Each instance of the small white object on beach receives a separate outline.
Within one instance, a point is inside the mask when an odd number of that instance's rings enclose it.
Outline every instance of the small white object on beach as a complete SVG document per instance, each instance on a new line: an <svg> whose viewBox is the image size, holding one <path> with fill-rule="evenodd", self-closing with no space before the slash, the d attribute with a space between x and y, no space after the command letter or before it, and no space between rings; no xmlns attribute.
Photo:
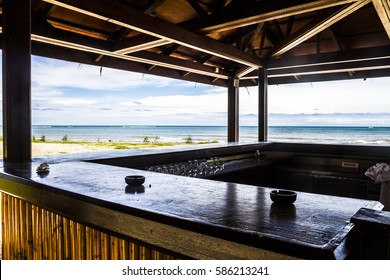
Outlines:
<svg viewBox="0 0 390 280"><path fill-rule="evenodd" d="M36 170L37 173L45 173L50 171L50 168L48 164L47 163L43 163L39 165Z"/></svg>

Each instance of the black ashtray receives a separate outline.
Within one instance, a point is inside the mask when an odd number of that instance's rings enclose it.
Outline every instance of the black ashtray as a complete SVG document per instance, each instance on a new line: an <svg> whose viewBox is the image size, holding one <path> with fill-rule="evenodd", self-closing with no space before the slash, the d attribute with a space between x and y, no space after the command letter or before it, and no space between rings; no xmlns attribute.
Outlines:
<svg viewBox="0 0 390 280"><path fill-rule="evenodd" d="M125 193L132 194L140 194L145 192L145 187L142 185L127 185L125 189Z"/></svg>
<svg viewBox="0 0 390 280"><path fill-rule="evenodd" d="M138 186L142 185L145 181L145 177L141 175L130 175L125 177L125 182L130 186Z"/></svg>
<svg viewBox="0 0 390 280"><path fill-rule="evenodd" d="M295 202L297 197L297 193L293 191L285 190L273 190L272 192L271 190L270 197L271 199L274 203L286 205L291 204Z"/></svg>

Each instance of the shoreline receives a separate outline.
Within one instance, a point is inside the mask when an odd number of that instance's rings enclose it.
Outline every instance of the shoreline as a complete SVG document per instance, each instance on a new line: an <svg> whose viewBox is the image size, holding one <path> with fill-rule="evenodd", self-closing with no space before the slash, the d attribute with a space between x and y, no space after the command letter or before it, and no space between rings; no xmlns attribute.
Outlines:
<svg viewBox="0 0 390 280"><path fill-rule="evenodd" d="M190 137L180 142L149 141L145 142L127 142L105 141L51 141L32 141L32 156L40 156L51 155L68 154L83 153L116 150L155 148L164 147L186 145L195 145L219 143L220 142L215 140L207 141L193 141ZM338 143L336 144L357 145L365 145L370 146L375 145L386 146L390 146L390 141L381 141L369 142L362 140L357 140L349 143ZM0 137L0 157L3 157L3 142ZM313 143L313 141L290 141L290 143ZM323 143L315 142L318 144L333 144L331 143Z"/></svg>
<svg viewBox="0 0 390 280"><path fill-rule="evenodd" d="M32 141L32 156L40 156L51 155L66 154L83 153L104 151L113 150L139 149L144 148L152 148L172 146L187 145L206 144L217 143L212 141L208 142L193 142L189 140L185 142L139 142L106 142L68 141ZM0 141L0 156L3 157L3 141Z"/></svg>

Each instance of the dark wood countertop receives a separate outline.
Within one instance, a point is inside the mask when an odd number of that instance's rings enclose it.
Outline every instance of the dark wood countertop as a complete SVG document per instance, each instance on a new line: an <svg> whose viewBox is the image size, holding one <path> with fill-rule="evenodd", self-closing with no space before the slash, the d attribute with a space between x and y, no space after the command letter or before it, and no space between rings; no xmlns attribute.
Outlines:
<svg viewBox="0 0 390 280"><path fill-rule="evenodd" d="M261 187L156 173L126 168L79 161L50 163L50 172L44 176L38 175L35 171L40 162L22 165L6 165L1 171L0 177L10 180L15 180L34 187L69 196L110 209L181 228L250 246L263 248L299 258L342 258L344 253L343 241L353 226L349 220L361 207L379 209L383 206L378 202L298 192L298 199L293 205L285 207L273 204L269 195L271 189ZM145 175L144 188L136 193L126 192L125 175ZM114 223L118 221L108 221Z"/></svg>

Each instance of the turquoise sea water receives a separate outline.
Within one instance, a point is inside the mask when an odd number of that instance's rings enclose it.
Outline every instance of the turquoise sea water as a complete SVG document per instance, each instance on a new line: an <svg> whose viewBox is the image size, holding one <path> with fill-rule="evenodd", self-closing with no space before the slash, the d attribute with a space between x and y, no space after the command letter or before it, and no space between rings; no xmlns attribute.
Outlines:
<svg viewBox="0 0 390 280"><path fill-rule="evenodd" d="M227 126L69 126L47 125L33 125L32 132L37 140L44 135L47 140L60 140L66 135L69 141L119 141L142 142L147 135L149 141L172 142L182 142L184 138L190 137L195 142L216 140L223 144L227 139ZM311 143L376 144L383 144L390 145L390 127L354 127L288 126L275 126L268 129L269 140L275 142L292 142L297 143L302 142ZM240 142L257 142L257 127L253 126L242 126L240 129Z"/></svg>

